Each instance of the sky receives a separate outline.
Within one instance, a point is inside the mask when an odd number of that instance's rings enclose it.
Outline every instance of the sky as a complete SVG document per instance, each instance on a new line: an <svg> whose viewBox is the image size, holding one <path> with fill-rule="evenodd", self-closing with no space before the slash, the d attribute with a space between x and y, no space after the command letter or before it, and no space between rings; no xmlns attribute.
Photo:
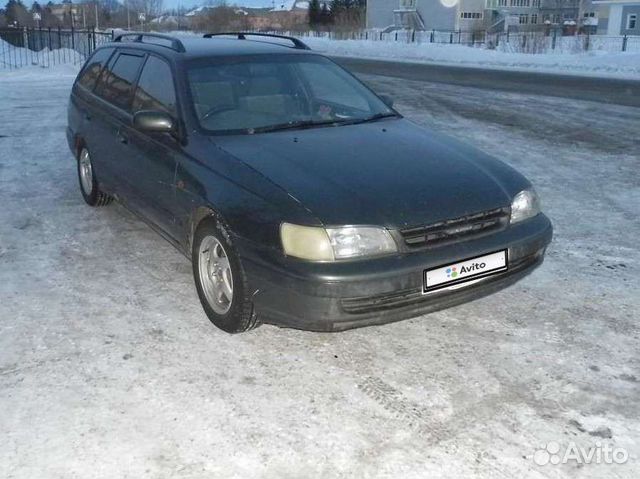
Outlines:
<svg viewBox="0 0 640 479"><path fill-rule="evenodd" d="M234 5L252 7L272 7L274 3L277 3L281 0L227 0L228 5ZM163 8L168 9L181 6L189 8L200 6L206 3L206 0L163 0ZM22 0L25 5L30 6L33 0ZM38 0L41 5L46 4L49 0ZM7 0L0 0L0 4L4 5ZM58 3L62 0L53 0L54 3ZM79 3L79 0L72 0L76 3Z"/></svg>
<svg viewBox="0 0 640 479"><path fill-rule="evenodd" d="M251 7L270 7L274 4L272 0L227 0L227 3L231 5L235 4L235 5ZM173 8L179 6L192 7L196 7L201 5L206 2L203 0L163 0L163 8ZM278 3L278 0L275 0L275 3Z"/></svg>

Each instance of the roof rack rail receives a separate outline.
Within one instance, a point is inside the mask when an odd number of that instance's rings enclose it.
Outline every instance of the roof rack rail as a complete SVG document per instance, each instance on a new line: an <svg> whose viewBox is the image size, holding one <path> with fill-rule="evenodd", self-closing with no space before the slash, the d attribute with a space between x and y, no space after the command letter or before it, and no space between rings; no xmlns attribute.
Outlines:
<svg viewBox="0 0 640 479"><path fill-rule="evenodd" d="M167 40L171 42L171 46L166 48L170 48L178 52L184 52L186 51L182 42L178 39L170 35L161 34L157 33L139 32L132 32L130 33L125 33L119 34L114 38L113 42L122 42L123 37L136 37L132 42L145 43L149 43L154 44L160 46L167 46L158 43L148 42L144 42L144 37L158 38L160 39Z"/></svg>
<svg viewBox="0 0 640 479"><path fill-rule="evenodd" d="M295 49L312 50L309 46L297 38L294 37L281 35L264 33L240 32L222 32L220 33L209 33L202 36L205 38L212 38L218 36L234 36L241 40L246 40L248 36L253 36L270 38L283 39L288 40L292 42Z"/></svg>

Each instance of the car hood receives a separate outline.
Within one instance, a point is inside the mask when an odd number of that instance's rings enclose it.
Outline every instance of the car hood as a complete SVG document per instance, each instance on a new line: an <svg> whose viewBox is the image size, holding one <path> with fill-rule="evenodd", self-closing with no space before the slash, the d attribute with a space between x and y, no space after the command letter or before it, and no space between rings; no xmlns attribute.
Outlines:
<svg viewBox="0 0 640 479"><path fill-rule="evenodd" d="M283 189L297 200L325 225L367 224L399 228L426 224L499 207L509 206L512 198L518 191L529 186L524 178L508 166L469 146L437 133L425 130L404 119L389 119L373 123L275 132L251 135L219 136L211 139L217 146L246 164Z"/></svg>

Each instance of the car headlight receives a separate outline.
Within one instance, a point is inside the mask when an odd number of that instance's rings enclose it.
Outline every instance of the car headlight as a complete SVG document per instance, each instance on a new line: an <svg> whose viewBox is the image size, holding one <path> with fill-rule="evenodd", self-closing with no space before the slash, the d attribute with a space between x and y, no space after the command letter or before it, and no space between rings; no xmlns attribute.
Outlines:
<svg viewBox="0 0 640 479"><path fill-rule="evenodd" d="M287 223L283 223L280 230L282 243L285 254L299 258L314 261L333 261L343 259L381 255L396 252L397 246L391 235L386 229L378 227L361 227L351 226L332 228L301 226Z"/></svg>
<svg viewBox="0 0 640 479"><path fill-rule="evenodd" d="M510 220L511 224L519 222L535 216L541 212L539 198L534 189L527 189L529 190L524 190L518 193L514 198L511 205L511 218Z"/></svg>

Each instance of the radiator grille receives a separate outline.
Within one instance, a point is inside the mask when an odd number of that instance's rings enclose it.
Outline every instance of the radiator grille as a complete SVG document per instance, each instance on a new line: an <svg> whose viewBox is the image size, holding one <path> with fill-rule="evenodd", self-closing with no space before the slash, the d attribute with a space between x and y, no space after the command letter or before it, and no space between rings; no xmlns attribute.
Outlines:
<svg viewBox="0 0 640 479"><path fill-rule="evenodd" d="M470 239L503 229L507 226L509 219L509 208L498 208L428 225L405 229L400 232L408 248L418 248L431 247L454 241Z"/></svg>

